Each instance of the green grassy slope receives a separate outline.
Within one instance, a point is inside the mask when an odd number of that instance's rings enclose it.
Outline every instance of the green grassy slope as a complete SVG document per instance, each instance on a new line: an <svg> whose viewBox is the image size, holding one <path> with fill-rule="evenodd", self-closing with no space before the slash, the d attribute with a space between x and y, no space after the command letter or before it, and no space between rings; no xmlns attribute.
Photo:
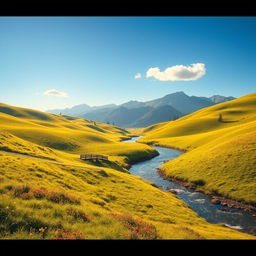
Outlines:
<svg viewBox="0 0 256 256"><path fill-rule="evenodd" d="M23 144L30 143L28 148L41 146L45 151L54 150L55 155L53 157L57 159L62 157L62 161L76 161L80 154L101 154L110 156L110 160L119 164L127 169L129 163L139 160L141 158L149 158L157 154L155 150L148 146L140 144L132 144L128 143L124 146L119 140L129 138L130 134L126 131L112 125L98 123L84 119L72 117L55 115L33 110L15 107L4 104L0 104L0 135L4 132L23 140ZM14 146L8 145L11 141L10 139L2 140L3 146L9 148L9 150L14 150ZM16 144L16 150L24 151L24 144L19 150Z"/></svg>
<svg viewBox="0 0 256 256"><path fill-rule="evenodd" d="M201 189L205 191L216 191L223 195L236 199L251 203L256 203L256 171L255 167L256 159L256 95L255 93L231 101L203 109L172 122L163 123L155 127L149 127L145 129L145 136L139 141L149 143L186 150L187 152L176 159L166 163L161 167L168 176L185 179L191 182L196 180L203 179L205 184ZM219 121L219 114L222 114L222 121Z"/></svg>
<svg viewBox="0 0 256 256"><path fill-rule="evenodd" d="M123 143L119 140L129 137L130 133L111 125L96 123L84 119L47 114L37 111L19 108L1 104L2 110L6 113L0 113L0 239L131 239L255 239L255 237L222 226L208 223L201 218L184 203L173 194L159 190L150 183L128 173L126 168L128 164L139 159L152 156L155 152L150 146L137 143ZM98 153L108 155L110 161L97 163L80 161L79 153Z"/></svg>

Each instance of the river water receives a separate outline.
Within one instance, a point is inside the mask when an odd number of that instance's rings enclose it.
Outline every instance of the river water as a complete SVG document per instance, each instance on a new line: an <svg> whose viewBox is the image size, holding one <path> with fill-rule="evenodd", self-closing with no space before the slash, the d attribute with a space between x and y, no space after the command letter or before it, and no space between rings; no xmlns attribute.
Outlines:
<svg viewBox="0 0 256 256"><path fill-rule="evenodd" d="M174 149L172 149L156 146L153 147L159 152L159 155L149 160L148 160L134 164L129 170L131 174L138 176L144 179L152 182L164 191L171 189L175 189L179 198L185 202L200 216L204 218L211 223L222 223L226 226L230 228L236 229L240 231L252 234L256 234L256 218L250 214L242 210L236 209L232 209L224 210L227 208L219 204L215 204L211 203L208 197L202 193L190 190L185 187L162 178L158 175L157 170L163 163L164 161L169 160L176 158L184 153ZM140 137L134 137L131 139L122 142L128 143L133 142L134 143Z"/></svg>

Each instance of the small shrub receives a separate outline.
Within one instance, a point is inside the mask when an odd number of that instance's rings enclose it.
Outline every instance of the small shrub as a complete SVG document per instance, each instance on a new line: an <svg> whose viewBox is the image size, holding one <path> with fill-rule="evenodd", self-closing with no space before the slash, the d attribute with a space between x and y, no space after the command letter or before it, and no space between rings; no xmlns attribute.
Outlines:
<svg viewBox="0 0 256 256"><path fill-rule="evenodd" d="M55 232L55 237L51 238L54 240L80 240L88 238L82 234L84 233L80 232L72 232L68 230L58 229Z"/></svg>
<svg viewBox="0 0 256 256"><path fill-rule="evenodd" d="M147 240L151 239L155 239L159 238L157 231L154 225L147 223L140 219L135 219L130 215L126 214L126 215L112 213L112 216L119 220L125 227L129 229L130 232L128 236L129 239L147 239Z"/></svg>
<svg viewBox="0 0 256 256"><path fill-rule="evenodd" d="M198 186L203 186L207 183L203 180L201 179L196 180L192 181L192 183Z"/></svg>
<svg viewBox="0 0 256 256"><path fill-rule="evenodd" d="M34 189L30 191L30 188L27 186L19 186L13 188L13 195L16 197L26 200L34 198L37 199L45 199L54 203L73 204L80 204L80 200L79 199L75 197L62 192L47 191L47 190Z"/></svg>
<svg viewBox="0 0 256 256"><path fill-rule="evenodd" d="M39 229L42 227L46 227L48 225L47 224L34 216L33 217L26 214L22 214L22 213L17 211L15 206L13 204L7 203L3 202L5 203L0 203L0 237L11 235L18 232L31 232L33 231L39 233Z"/></svg>
<svg viewBox="0 0 256 256"><path fill-rule="evenodd" d="M41 199L45 198L48 193L48 192L49 191L45 190L34 189L33 191L32 189L33 196L37 199Z"/></svg>
<svg viewBox="0 0 256 256"><path fill-rule="evenodd" d="M101 176L105 177L109 177L109 175L103 170L102 170L98 172Z"/></svg>
<svg viewBox="0 0 256 256"><path fill-rule="evenodd" d="M83 222L88 222L90 221L92 217L85 213L81 211L77 210L76 210L69 208L70 209L66 209L68 210L66 211L68 215L70 215L76 219L76 220L79 219L85 221Z"/></svg>
<svg viewBox="0 0 256 256"><path fill-rule="evenodd" d="M21 193L17 196L20 198L24 200L28 200L33 198L33 194L30 192L25 193L27 192L23 193Z"/></svg>
<svg viewBox="0 0 256 256"><path fill-rule="evenodd" d="M26 185L20 185L22 186L14 187L13 190L14 196L18 196L24 193L28 193L30 191L30 187Z"/></svg>
<svg viewBox="0 0 256 256"><path fill-rule="evenodd" d="M14 188L12 185L7 185L3 188L10 191L11 190Z"/></svg>
<svg viewBox="0 0 256 256"><path fill-rule="evenodd" d="M220 196L221 196L221 194L218 189L212 189L212 191L211 191L213 195Z"/></svg>
<svg viewBox="0 0 256 256"><path fill-rule="evenodd" d="M105 206L105 202L97 200L89 200L94 204L99 205L103 207Z"/></svg>
<svg viewBox="0 0 256 256"><path fill-rule="evenodd" d="M46 237L47 233L47 227L41 227L41 229L40 227L38 231L40 232L40 233L43 239Z"/></svg>
<svg viewBox="0 0 256 256"><path fill-rule="evenodd" d="M218 121L220 122L224 121L223 120L222 114L219 114Z"/></svg>
<svg viewBox="0 0 256 256"><path fill-rule="evenodd" d="M47 194L46 199L55 203L61 203L66 204L64 203L75 204L80 204L80 201L76 198L70 195L64 193L58 192L51 192Z"/></svg>

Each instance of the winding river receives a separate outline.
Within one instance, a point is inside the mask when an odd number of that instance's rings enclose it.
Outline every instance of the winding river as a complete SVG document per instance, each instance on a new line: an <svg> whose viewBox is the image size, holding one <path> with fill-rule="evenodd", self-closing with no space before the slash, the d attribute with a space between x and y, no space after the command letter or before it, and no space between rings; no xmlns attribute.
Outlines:
<svg viewBox="0 0 256 256"><path fill-rule="evenodd" d="M176 158L184 153L177 150L156 146L153 147L159 152L159 155L149 160L148 160L134 164L129 170L131 174L138 176L144 179L152 182L164 191L168 191L170 189L175 189L179 198L185 202L200 216L204 218L211 223L224 223L227 227L239 230L246 233L255 234L256 232L256 218L244 211L237 209L231 209L225 210L225 207L221 205L211 203L208 197L202 193L190 190L185 187L164 179L159 176L156 169L162 165L164 161L169 160ZM130 143L135 142L141 136L137 137L134 137L130 139L122 142Z"/></svg>

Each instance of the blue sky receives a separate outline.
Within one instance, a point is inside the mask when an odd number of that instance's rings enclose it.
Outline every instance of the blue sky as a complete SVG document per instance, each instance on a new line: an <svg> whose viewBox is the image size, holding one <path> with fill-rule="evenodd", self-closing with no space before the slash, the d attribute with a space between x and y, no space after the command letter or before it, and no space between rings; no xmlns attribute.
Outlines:
<svg viewBox="0 0 256 256"><path fill-rule="evenodd" d="M100 105L112 103L119 104L132 100L147 101L178 91L184 91L187 95L210 96L216 94L239 97L256 91L256 17L0 17L0 102L23 107L27 107L42 110L70 107L79 104ZM200 64L204 71L200 73L192 64ZM191 75L192 79L184 80L183 74ZM177 64L181 70L177 74ZM138 72L140 78L134 79Z"/></svg>

